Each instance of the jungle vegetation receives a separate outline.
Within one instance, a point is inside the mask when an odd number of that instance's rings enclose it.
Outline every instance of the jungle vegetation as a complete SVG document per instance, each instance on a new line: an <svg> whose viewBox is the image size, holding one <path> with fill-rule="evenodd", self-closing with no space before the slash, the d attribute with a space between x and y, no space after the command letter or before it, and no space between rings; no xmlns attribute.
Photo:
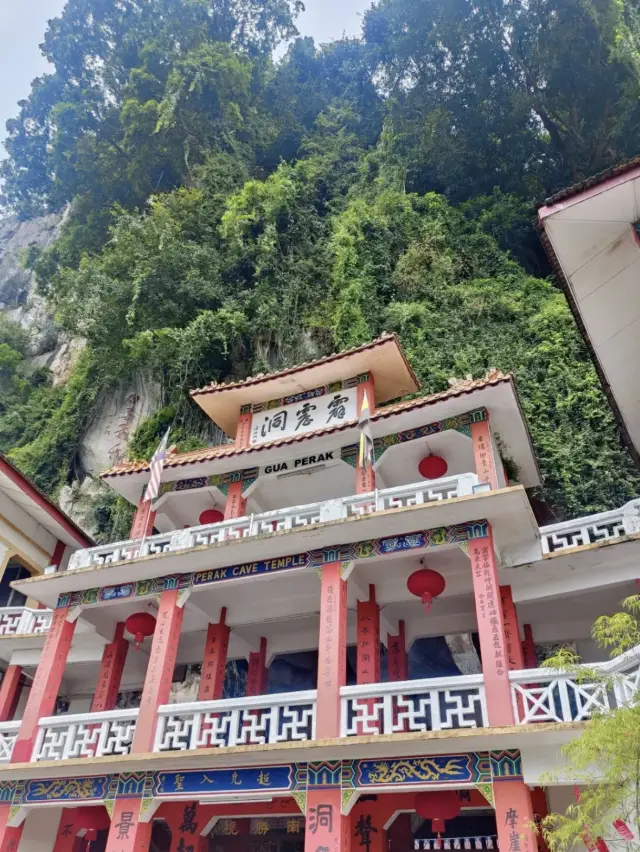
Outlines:
<svg viewBox="0 0 640 852"><path fill-rule="evenodd" d="M627 158L640 151L640 63L637 47L638 0L377 0L365 15L361 37L319 46L296 34L300 0L69 0L61 17L51 20L43 46L53 72L37 79L8 127L7 158L1 166L4 208L26 218L71 205L61 237L51 248L26 257L63 330L89 342L67 385L54 389L43 370L27 376L22 368L27 348L23 333L6 321L0 325L0 447L51 496L78 473L78 445L95 408L113 383L141 371L162 384L163 405L133 438L131 456L149 456L168 424L180 449L206 444L212 433L186 396L187 388L280 368L396 331L427 392L444 389L450 377L483 375L491 368L514 371L544 477L540 496L550 517L561 518L614 507L637 495L639 483L563 295L552 278L534 226L536 204L550 193ZM113 519L103 510L104 533L112 534Z"/></svg>

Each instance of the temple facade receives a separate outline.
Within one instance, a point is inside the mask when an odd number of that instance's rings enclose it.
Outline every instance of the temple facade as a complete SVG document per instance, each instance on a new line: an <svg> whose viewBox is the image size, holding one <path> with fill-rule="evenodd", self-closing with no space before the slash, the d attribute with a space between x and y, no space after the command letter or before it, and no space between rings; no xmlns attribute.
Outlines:
<svg viewBox="0 0 640 852"><path fill-rule="evenodd" d="M66 564L12 580L11 588L47 619L37 634L18 623L0 635L0 660L28 682L18 701L5 674L0 710L0 852L388 852L435 849L545 852L534 821L571 801L573 789L559 759L559 746L576 736L592 712L615 707L638 689L640 670L634 654L606 663L589 636L592 622L635 591L640 548L640 500L599 515L540 526L528 495L539 483L538 468L513 376L494 371L482 379L454 381L445 392L424 396L395 335L386 335L363 346L281 372L192 390L192 398L229 439L221 445L182 454L168 449L161 469L145 462L123 463L103 474L104 481L137 508L129 541L73 547ZM623 677L623 693L538 666L557 644L572 644L586 662L614 669ZM0 608L0 633L11 618ZM144 500L155 476L154 500Z"/></svg>

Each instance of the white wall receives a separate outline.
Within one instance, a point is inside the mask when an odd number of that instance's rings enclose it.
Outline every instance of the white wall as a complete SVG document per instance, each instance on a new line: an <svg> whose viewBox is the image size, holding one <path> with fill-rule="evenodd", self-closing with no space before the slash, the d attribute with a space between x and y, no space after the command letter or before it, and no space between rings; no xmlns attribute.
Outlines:
<svg viewBox="0 0 640 852"><path fill-rule="evenodd" d="M54 846L62 812L62 807L32 809L27 817L19 847L18 852L52 852Z"/></svg>

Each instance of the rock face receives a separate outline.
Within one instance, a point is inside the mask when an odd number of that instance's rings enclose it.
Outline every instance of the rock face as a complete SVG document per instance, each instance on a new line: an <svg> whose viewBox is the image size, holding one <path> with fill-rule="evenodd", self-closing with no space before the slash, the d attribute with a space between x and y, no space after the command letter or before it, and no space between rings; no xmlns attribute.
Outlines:
<svg viewBox="0 0 640 852"><path fill-rule="evenodd" d="M14 217L7 218L0 220L0 309L31 332L33 356L42 356L48 353L55 355L59 334L55 327L52 314L35 291L35 278L31 272L23 267L24 252L32 245L45 248L57 239L65 214L56 213L26 221L20 221Z"/></svg>
<svg viewBox="0 0 640 852"><path fill-rule="evenodd" d="M80 461L84 471L94 476L123 460L128 443L140 423L152 414L160 403L160 388L139 376L133 384L122 383L107 397L101 403L90 426L83 439L80 450Z"/></svg>
<svg viewBox="0 0 640 852"><path fill-rule="evenodd" d="M66 383L85 344L82 339L70 339L56 325L53 312L36 290L35 276L23 266L25 252L31 245L45 249L57 239L66 216L66 212L53 214L22 222L15 217L0 219L0 311L29 331L30 352L25 365L27 372L45 367L50 370L54 387ZM59 500L62 508L91 535L96 533L96 522L93 507L106 488L98 479L99 473L124 458L128 444L135 430L158 407L160 394L158 386L141 378L131 383L122 384L99 402L88 429L81 442L78 470L81 479L62 489Z"/></svg>

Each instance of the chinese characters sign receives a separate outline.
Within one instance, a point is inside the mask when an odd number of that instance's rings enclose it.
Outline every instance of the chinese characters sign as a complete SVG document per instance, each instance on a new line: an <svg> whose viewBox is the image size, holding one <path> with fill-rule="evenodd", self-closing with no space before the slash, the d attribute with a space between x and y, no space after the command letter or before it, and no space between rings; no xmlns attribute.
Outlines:
<svg viewBox="0 0 640 852"><path fill-rule="evenodd" d="M154 794L161 796L192 794L197 795L230 792L234 793L250 791L277 790L292 790L293 769L292 765L277 765L259 768L245 768L236 770L218 769L210 769L203 771L163 772L158 774L154 787Z"/></svg>
<svg viewBox="0 0 640 852"><path fill-rule="evenodd" d="M350 388L268 410L253 414L251 433L251 444L258 444L300 434L357 420L357 388Z"/></svg>

